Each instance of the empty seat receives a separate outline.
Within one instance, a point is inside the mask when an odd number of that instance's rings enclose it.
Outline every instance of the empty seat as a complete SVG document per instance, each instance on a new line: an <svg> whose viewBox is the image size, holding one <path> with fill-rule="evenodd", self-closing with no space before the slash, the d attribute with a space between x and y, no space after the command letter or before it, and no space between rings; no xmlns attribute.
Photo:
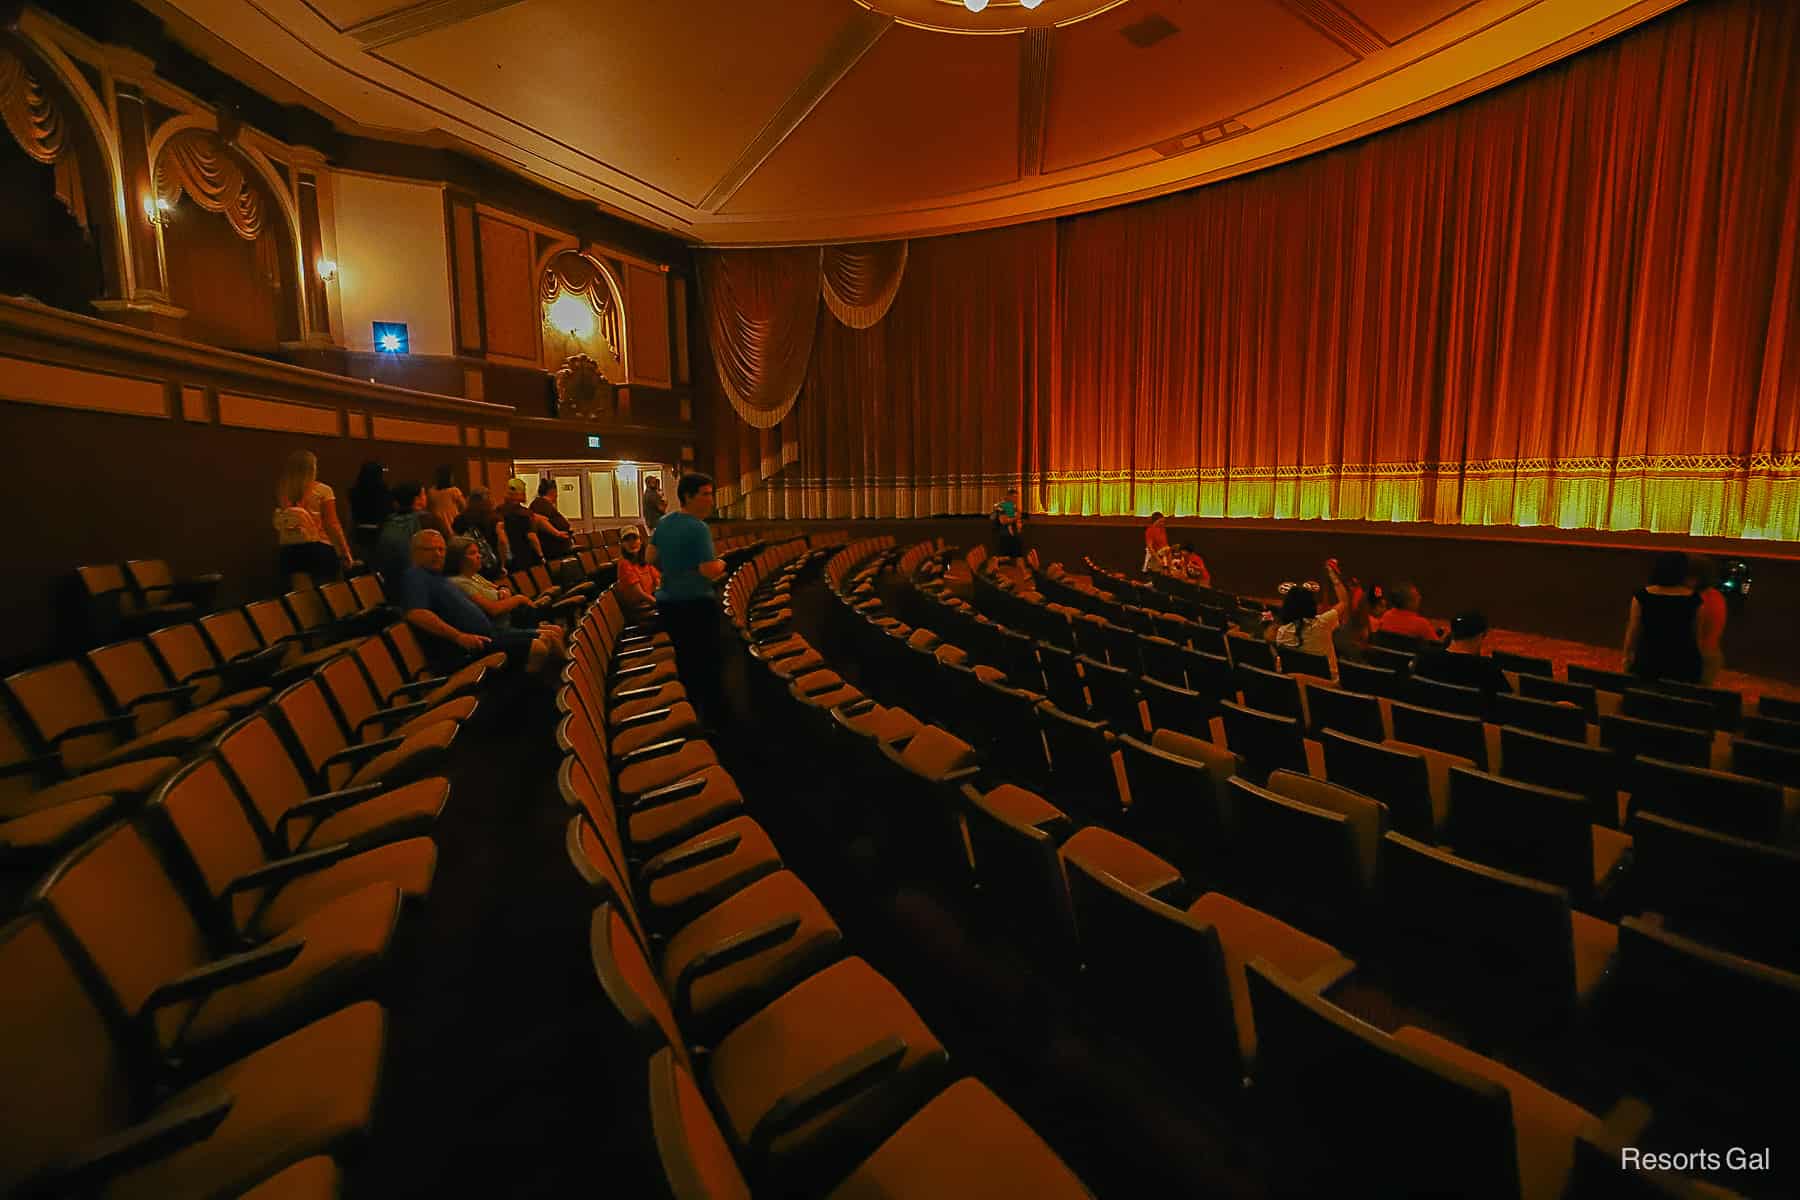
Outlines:
<svg viewBox="0 0 1800 1200"><path fill-rule="evenodd" d="M1278 648L1277 652L1280 670L1284 673L1306 675L1327 679L1334 678L1333 661L1328 655L1314 653L1294 648Z"/></svg>
<svg viewBox="0 0 1800 1200"><path fill-rule="evenodd" d="M1714 716L1714 728L1736 730L1744 715L1743 694L1737 690L1659 679L1643 685L1649 689L1684 699L1702 702L1712 707Z"/></svg>
<svg viewBox="0 0 1800 1200"><path fill-rule="evenodd" d="M249 652L236 662L226 662L216 657L197 623L184 623L153 631L147 637L152 651L169 678L178 684L192 687L192 702L195 707L205 707L220 697L259 688L270 680L279 668L281 656L278 651L257 650L252 638ZM248 630L241 614L235 614Z"/></svg>
<svg viewBox="0 0 1800 1200"><path fill-rule="evenodd" d="M1310 721L1310 734L1316 738L1323 730L1334 729L1370 741L1380 742L1388 737L1380 699L1374 695L1309 684L1305 689L1305 700Z"/></svg>
<svg viewBox="0 0 1800 1200"><path fill-rule="evenodd" d="M393 736L370 742L352 742L317 680L307 679L279 693L270 704L299 751L316 792L379 783L393 785L414 780L439 771L461 726L453 720L438 720L405 736Z"/></svg>
<svg viewBox="0 0 1800 1200"><path fill-rule="evenodd" d="M1139 691L1134 676L1126 668L1108 665L1084 656L1078 659L1093 715L1108 723L1118 733L1139 733L1144 731L1144 721L1139 706Z"/></svg>
<svg viewBox="0 0 1800 1200"><path fill-rule="evenodd" d="M1748 739L1768 744L1777 745L1793 749L1800 749L1800 720L1793 720L1759 713L1755 716L1745 718L1740 727L1740 734ZM1768 707L1768 701L1765 697L1764 708Z"/></svg>
<svg viewBox="0 0 1800 1200"><path fill-rule="evenodd" d="M479 705L474 696L462 695L435 705L424 701L388 705L381 702L368 682L368 677L354 655L344 655L324 665L316 675L343 726L350 731L355 741L369 742L392 736L408 736L438 721L464 722L472 718Z"/></svg>
<svg viewBox="0 0 1800 1200"><path fill-rule="evenodd" d="M353 654L381 705L387 707L407 704L440 705L457 697L471 695L480 690L490 670L503 664L492 655L464 666L444 676L410 677L391 639L377 636L364 639L354 645Z"/></svg>
<svg viewBox="0 0 1800 1200"><path fill-rule="evenodd" d="M1800 788L1800 748L1773 745L1745 738L1733 738L1731 744L1731 768L1736 773L1775 782L1789 788Z"/></svg>
<svg viewBox="0 0 1800 1200"><path fill-rule="evenodd" d="M1256 1092L1291 1135L1278 1141L1277 1188L1285 1194L1327 1194L1339 1191L1347 1179L1373 1194L1388 1196L1454 1195L1499 1200L1558 1200L1563 1194L1578 1136L1598 1130L1598 1119L1517 1072L1416 1027L1403 1027L1392 1036L1342 1010L1265 960L1248 967L1248 995L1257 1025Z"/></svg>
<svg viewBox="0 0 1800 1200"><path fill-rule="evenodd" d="M609 803L618 802L621 832L634 853L651 856L737 815L743 804L742 793L703 743L689 743L706 749L683 763L680 754L643 764L647 767L671 763L670 768L631 782L644 784L641 791L626 791L609 779L604 743L581 714L571 713L559 726L559 745L573 753L558 771L558 789L571 808L582 808L587 794L603 795Z"/></svg>
<svg viewBox="0 0 1800 1200"><path fill-rule="evenodd" d="M1460 857L1567 888L1575 904L1586 907L1592 903L1631 847L1630 837L1594 822L1592 803L1582 794L1543 787L1459 766L1450 771L1451 795L1449 840Z"/></svg>
<svg viewBox="0 0 1800 1200"><path fill-rule="evenodd" d="M1075 934L1067 884L1057 846L1071 833L1072 823L1062 811L1032 791L1007 783L983 792L966 782L961 788L967 832L981 895L984 902L996 906L1024 943L1045 949L1055 960L1066 961L1073 952Z"/></svg>
<svg viewBox="0 0 1800 1200"><path fill-rule="evenodd" d="M1490 653L1495 664L1505 671L1509 671L1521 675L1530 675L1546 678L1554 678L1554 664L1549 658L1496 650Z"/></svg>
<svg viewBox="0 0 1800 1200"><path fill-rule="evenodd" d="M117 564L100 564L77 567L75 577L85 604L88 636L94 641L112 640L121 634L138 635L163 626L193 620L199 613L194 603L172 599L148 605L127 578L123 567Z"/></svg>
<svg viewBox="0 0 1800 1200"><path fill-rule="evenodd" d="M1146 675L1139 683L1149 718L1150 731L1168 729L1201 738L1210 738L1212 718L1218 713L1216 700L1198 691L1162 682Z"/></svg>
<svg viewBox="0 0 1800 1200"><path fill-rule="evenodd" d="M1235 772L1235 756L1220 746L1160 730L1151 744L1126 736L1117 743L1129 795L1128 823L1132 836L1189 870L1204 869L1209 876L1216 872L1227 857L1226 836L1227 823L1225 798L1227 782ZM1175 748L1191 750L1196 744L1216 753L1211 765Z"/></svg>
<svg viewBox="0 0 1800 1200"><path fill-rule="evenodd" d="M979 773L974 747L935 725L926 725L900 740L875 742L875 750L891 767L880 796L891 826L909 853L900 856L899 867L924 866L951 880L966 879L968 863L960 815L960 787Z"/></svg>
<svg viewBox="0 0 1800 1200"><path fill-rule="evenodd" d="M1225 638L1233 667L1256 667L1272 672L1278 670L1274 650L1270 643L1261 639L1239 634L1231 634Z"/></svg>
<svg viewBox="0 0 1800 1200"><path fill-rule="evenodd" d="M257 601L246 605L243 611L263 647L283 649L282 668L288 672L309 669L351 648L354 639L340 638L324 628L309 636L304 634L280 598ZM213 614L200 620L201 627L213 640L223 656L227 646L236 646L238 630L231 614Z"/></svg>
<svg viewBox="0 0 1800 1200"><path fill-rule="evenodd" d="M1288 797L1238 778L1231 779L1233 820L1232 865L1242 882L1243 897L1260 909L1321 936L1338 936L1353 924L1364 908L1365 892L1355 833L1345 815Z"/></svg>
<svg viewBox="0 0 1800 1200"><path fill-rule="evenodd" d="M1519 680L1519 695L1555 703L1568 703L1580 708L1589 724L1597 723L1599 718L1598 699L1593 685L1571 681L1566 682L1547 677L1520 675Z"/></svg>
<svg viewBox="0 0 1800 1200"><path fill-rule="evenodd" d="M1502 775L1541 786L1576 792L1589 798L1595 821L1616 827L1622 822L1618 795L1622 781L1613 751L1581 741L1557 738L1508 725L1500 730Z"/></svg>
<svg viewBox="0 0 1800 1200"><path fill-rule="evenodd" d="M1377 743L1328 729L1321 737L1326 780L1383 803L1390 812L1393 829L1427 841L1440 840L1448 818L1448 765L1443 765L1441 785L1428 754L1416 748Z"/></svg>
<svg viewBox="0 0 1800 1200"><path fill-rule="evenodd" d="M1738 836L1771 843L1780 842L1791 832L1796 815L1800 815L1800 793L1764 780L1666 761L1644 754L1635 759L1630 772L1630 812L1655 812L1675 820Z"/></svg>
<svg viewBox="0 0 1800 1200"><path fill-rule="evenodd" d="M1038 647L1038 655L1049 699L1065 713L1086 714L1088 706L1083 682L1073 653L1056 646L1040 643Z"/></svg>
<svg viewBox="0 0 1800 1200"><path fill-rule="evenodd" d="M1612 957L1618 930L1611 924L1572 910L1566 888L1481 865L1390 831L1384 841L1383 870L1389 961L1411 994L1427 997L1460 1019L1529 1036L1565 1028L1591 997Z"/></svg>
<svg viewBox="0 0 1800 1200"><path fill-rule="evenodd" d="M1103 723L1071 715L1052 704L1044 704L1036 712L1048 754L1050 787L1054 795L1087 819L1107 821L1117 819L1122 808L1113 762L1114 736Z"/></svg>
<svg viewBox="0 0 1800 1200"><path fill-rule="evenodd" d="M1800 699L1791 699L1768 695L1762 695L1758 701L1756 715L1764 717L1800 723Z"/></svg>
<svg viewBox="0 0 1800 1200"><path fill-rule="evenodd" d="M1640 686L1643 682L1641 678L1632 674L1591 667L1577 663L1569 663L1566 669L1566 676L1571 683L1588 684L1599 690L1620 694Z"/></svg>
<svg viewBox="0 0 1800 1200"><path fill-rule="evenodd" d="M1237 671L1238 679L1245 705L1259 711L1303 720L1305 713L1301 696L1300 683L1295 677L1253 666L1240 666Z"/></svg>
<svg viewBox="0 0 1800 1200"><path fill-rule="evenodd" d="M1487 713L1487 698L1480 689L1415 675L1408 680L1405 689L1405 698L1410 705L1425 709L1484 719Z"/></svg>
<svg viewBox="0 0 1800 1200"><path fill-rule="evenodd" d="M1220 704L1227 745L1243 760L1246 772L1254 779L1265 778L1270 771L1284 768L1313 774L1311 758L1300 720L1296 717L1273 714L1225 701Z"/></svg>
<svg viewBox="0 0 1800 1200"><path fill-rule="evenodd" d="M191 910L180 882L166 870L144 820L117 824L70 856L37 888L34 897L79 947L92 967L94 980L132 1021L150 1034L157 1052L194 1069L268 1043L370 991L371 975L388 951L399 914L400 892L395 884L376 882L327 904L273 938L248 944L226 937L214 915Z"/></svg>
<svg viewBox="0 0 1800 1200"><path fill-rule="evenodd" d="M1395 649L1377 644L1371 644L1363 648L1363 653L1366 663L1373 667L1389 670L1400 676L1410 676L1416 651Z"/></svg>
<svg viewBox="0 0 1800 1200"><path fill-rule="evenodd" d="M1586 714L1577 706L1564 702L1554 702L1521 695L1499 694L1492 699L1493 722L1502 726L1508 725L1565 740L1580 742L1586 740L1588 727Z"/></svg>
<svg viewBox="0 0 1800 1200"><path fill-rule="evenodd" d="M1634 689L1624 693L1620 711L1626 715L1640 719L1712 732L1718 728L1718 711L1715 705L1707 701L1681 697L1658 690Z"/></svg>
<svg viewBox="0 0 1800 1200"><path fill-rule="evenodd" d="M1348 827L1357 875L1363 898L1372 898L1379 878L1379 859L1381 840L1389 825L1389 812L1386 805L1361 793L1337 784L1288 771L1277 771L1270 775L1267 785L1270 792L1344 817Z"/></svg>
<svg viewBox="0 0 1800 1200"><path fill-rule="evenodd" d="M210 573L178 579L165 559L128 560L124 565L124 570L140 600L146 608L154 609L180 603L192 603L203 611L211 607L212 597L223 578L218 573Z"/></svg>
<svg viewBox="0 0 1800 1200"><path fill-rule="evenodd" d="M1615 754L1622 765L1641 755L1702 767L1710 766L1714 735L1708 731L1644 720L1620 714L1602 716L1600 724L1601 743Z"/></svg>
<svg viewBox="0 0 1800 1200"><path fill-rule="evenodd" d="M1671 931L1786 969L1800 969L1800 930L1790 916L1800 909L1800 853L1675 820L1653 812L1640 812L1632 819L1633 857L1630 884L1635 906L1658 916Z"/></svg>
<svg viewBox="0 0 1800 1200"><path fill-rule="evenodd" d="M1348 691L1393 699L1401 698L1405 679L1400 672L1373 664L1340 660L1338 680L1341 687Z"/></svg>
<svg viewBox="0 0 1800 1200"><path fill-rule="evenodd" d="M6 687L42 749L56 759L63 774L75 774L136 759L186 754L224 726L231 718L223 711L189 712L142 728L130 712L110 712L93 679L75 661L64 660L8 676Z"/></svg>
<svg viewBox="0 0 1800 1200"><path fill-rule="evenodd" d="M202 703L196 699L197 685L178 684L165 673L146 641L134 640L96 648L88 652L85 659L104 692L110 709L131 714L139 734L159 728L187 712L220 710L229 716L245 712L266 700L272 692L266 687L252 688Z"/></svg>
<svg viewBox="0 0 1800 1200"><path fill-rule="evenodd" d="M1465 759L1485 769L1490 761L1489 731L1480 717L1420 707L1410 704L1394 703L1390 709L1394 741L1438 751Z"/></svg>
<svg viewBox="0 0 1800 1200"><path fill-rule="evenodd" d="M1238 693L1237 676L1228 657L1222 651L1216 653L1197 649L1182 651L1180 655L1188 688L1214 700L1235 698Z"/></svg>
<svg viewBox="0 0 1800 1200"><path fill-rule="evenodd" d="M31 987L6 988L0 1001L0 1122L0 1190L63 1195L96 1193L119 1198L238 1195L293 1160L349 1147L369 1133L379 1081L385 1028L383 1010L369 1001L341 1010L204 1077L186 1078L155 1069L156 1056L141 1028L115 1023L84 977L87 965L71 958L41 914L31 914L0 930L0 977L31 980Z"/></svg>

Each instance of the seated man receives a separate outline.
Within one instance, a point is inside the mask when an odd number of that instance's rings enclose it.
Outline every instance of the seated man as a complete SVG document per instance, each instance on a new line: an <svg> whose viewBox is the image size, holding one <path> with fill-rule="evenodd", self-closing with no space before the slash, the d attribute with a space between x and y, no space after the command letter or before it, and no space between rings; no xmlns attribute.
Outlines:
<svg viewBox="0 0 1800 1200"><path fill-rule="evenodd" d="M405 619L422 634L427 653L446 658L452 657L451 648L472 654L482 652L492 646L507 653L510 667L523 663L533 671L553 668L567 657L551 636L539 629L501 629L460 589L443 574L447 546L441 533L427 529L416 534L411 541L412 565L400 577L397 593Z"/></svg>
<svg viewBox="0 0 1800 1200"><path fill-rule="evenodd" d="M652 619L656 613L655 592L661 585L661 574L657 567L647 562L641 533L635 525L622 530L620 535L621 555L616 563L617 571L615 591L627 620L633 623L639 623Z"/></svg>
<svg viewBox="0 0 1800 1200"><path fill-rule="evenodd" d="M1513 689L1502 668L1482 652L1488 625L1484 613L1466 612L1455 617L1450 624L1450 640L1446 648L1424 651L1415 658L1414 675L1440 682L1478 688L1490 699L1496 692L1510 693Z"/></svg>

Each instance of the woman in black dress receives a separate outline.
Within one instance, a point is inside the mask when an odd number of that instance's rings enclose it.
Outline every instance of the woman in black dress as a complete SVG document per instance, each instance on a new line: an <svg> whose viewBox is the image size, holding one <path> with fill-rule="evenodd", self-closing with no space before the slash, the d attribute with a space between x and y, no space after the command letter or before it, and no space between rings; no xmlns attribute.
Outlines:
<svg viewBox="0 0 1800 1200"><path fill-rule="evenodd" d="M1679 551L1658 556L1647 586L1638 590L1632 598L1624 645L1625 670L1646 679L1665 679L1698 683L1703 673L1698 631L1701 598L1688 583L1689 571L1687 556Z"/></svg>

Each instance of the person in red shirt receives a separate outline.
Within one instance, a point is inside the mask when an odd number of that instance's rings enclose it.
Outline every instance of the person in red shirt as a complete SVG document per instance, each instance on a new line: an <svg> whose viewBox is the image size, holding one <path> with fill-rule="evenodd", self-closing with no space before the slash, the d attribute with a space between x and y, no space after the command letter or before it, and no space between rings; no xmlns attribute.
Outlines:
<svg viewBox="0 0 1800 1200"><path fill-rule="evenodd" d="M1690 560L1690 585L1701 600L1696 632L1702 661L1701 684L1709 686L1714 684L1723 666L1722 638L1728 616L1725 598L1716 585L1716 574L1711 560L1696 557Z"/></svg>
<svg viewBox="0 0 1800 1200"><path fill-rule="evenodd" d="M1399 583L1391 589L1388 596L1391 606L1379 619L1374 627L1382 632L1434 642L1441 640L1441 633L1432 623L1419 614L1420 593L1412 583Z"/></svg>
<svg viewBox="0 0 1800 1200"><path fill-rule="evenodd" d="M1163 513L1156 511L1151 514L1150 522L1145 531L1146 550L1142 569L1146 572L1167 570L1169 558L1169 542Z"/></svg>
<svg viewBox="0 0 1800 1200"><path fill-rule="evenodd" d="M656 610L655 593L661 581L658 569L646 563L640 531L635 527L627 527L620 535L622 555L617 562L617 576L615 590L627 618L634 623L643 621L654 615Z"/></svg>

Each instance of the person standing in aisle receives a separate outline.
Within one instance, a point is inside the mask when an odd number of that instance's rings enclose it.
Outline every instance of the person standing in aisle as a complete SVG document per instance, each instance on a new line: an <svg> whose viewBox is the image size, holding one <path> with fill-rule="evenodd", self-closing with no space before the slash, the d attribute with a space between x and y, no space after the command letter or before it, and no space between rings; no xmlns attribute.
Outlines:
<svg viewBox="0 0 1800 1200"><path fill-rule="evenodd" d="M653 474L646 478L641 505L641 511L647 529L652 535L667 510L667 502L662 492L660 476Z"/></svg>
<svg viewBox="0 0 1800 1200"><path fill-rule="evenodd" d="M678 510L661 518L652 537L652 560L663 576L655 594L663 629L668 633L675 652L678 672L689 697L704 723L716 727L726 714L721 680L722 656L719 600L715 585L726 573L726 564L716 553L707 520L714 506L714 480L702 473L687 473L682 476L675 491Z"/></svg>

